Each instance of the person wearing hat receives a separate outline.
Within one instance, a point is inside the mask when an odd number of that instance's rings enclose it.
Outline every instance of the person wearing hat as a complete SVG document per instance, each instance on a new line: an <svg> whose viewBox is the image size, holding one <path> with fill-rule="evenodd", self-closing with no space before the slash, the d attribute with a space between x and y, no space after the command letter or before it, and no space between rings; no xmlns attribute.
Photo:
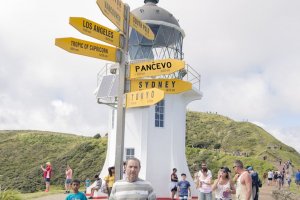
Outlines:
<svg viewBox="0 0 300 200"><path fill-rule="evenodd" d="M48 192L50 188L50 182L52 170L51 163L49 162L46 163L46 168L44 168L41 164L41 168L43 171L43 175L45 182L46 187L45 192Z"/></svg>
<svg viewBox="0 0 300 200"><path fill-rule="evenodd" d="M228 167L221 167L218 173L218 179L215 180L212 186L212 190L215 191L215 199L218 200L231 200L232 198L232 194L235 194L236 190L235 189L234 184L230 177L230 172L231 172Z"/></svg>

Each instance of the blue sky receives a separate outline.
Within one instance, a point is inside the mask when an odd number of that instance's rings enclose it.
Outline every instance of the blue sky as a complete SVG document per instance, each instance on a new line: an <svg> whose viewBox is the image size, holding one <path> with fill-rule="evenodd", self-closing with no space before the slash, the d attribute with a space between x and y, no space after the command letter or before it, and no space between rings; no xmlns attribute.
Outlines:
<svg viewBox="0 0 300 200"><path fill-rule="evenodd" d="M189 105L189 110L217 112L238 121L248 120L261 126L282 141L300 151L300 141L299 137L300 127L300 78L300 15L299 10L300 2L296 0L253 0L249 1L233 0L222 1L212 0L191 0L183 1L175 0L169 1L161 0L158 5L170 11L179 21L186 34L183 47L186 62L202 75L201 89L204 95L203 99ZM65 52L54 45L55 38L64 37L75 37L96 42L96 40L83 35L68 24L69 17L73 16L86 18L111 28L116 28L104 16L94 1L72 0L56 0L50 1L31 0L27 1L11 0L0 3L0 74L0 129L34 129L93 135L99 132L106 132L108 125L107 116L109 108L97 104L93 92L96 88L96 76L105 64L105 61L79 56ZM128 3L133 9L143 5L143 0L129 0L124 2Z"/></svg>

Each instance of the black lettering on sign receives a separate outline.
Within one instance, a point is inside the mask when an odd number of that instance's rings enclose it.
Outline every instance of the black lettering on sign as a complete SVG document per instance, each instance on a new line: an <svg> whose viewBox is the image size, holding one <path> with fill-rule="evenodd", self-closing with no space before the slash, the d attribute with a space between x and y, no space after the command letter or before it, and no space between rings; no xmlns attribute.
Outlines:
<svg viewBox="0 0 300 200"><path fill-rule="evenodd" d="M80 42L75 41L71 41L71 46L75 47L84 48L84 44Z"/></svg>
<svg viewBox="0 0 300 200"><path fill-rule="evenodd" d="M83 24L82 24L84 28L88 28L88 29L92 30L92 23L87 21L83 20Z"/></svg>
<svg viewBox="0 0 300 200"><path fill-rule="evenodd" d="M94 31L108 37L113 38L113 32L97 25L94 25Z"/></svg>
<svg viewBox="0 0 300 200"><path fill-rule="evenodd" d="M135 71L138 72L138 71L141 72L145 71L158 70L162 70L167 68L171 68L172 67L172 63L170 62L160 62L156 63L154 62L150 64L140 65L135 65Z"/></svg>
<svg viewBox="0 0 300 200"><path fill-rule="evenodd" d="M120 16L113 8L110 4L105 1L105 7L110 13L112 15L119 21L121 21L121 17Z"/></svg>

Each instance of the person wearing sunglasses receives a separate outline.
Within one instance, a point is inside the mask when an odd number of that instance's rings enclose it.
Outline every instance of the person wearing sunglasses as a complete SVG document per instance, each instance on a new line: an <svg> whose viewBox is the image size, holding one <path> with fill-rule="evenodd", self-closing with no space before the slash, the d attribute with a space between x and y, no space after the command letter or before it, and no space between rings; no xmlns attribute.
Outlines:
<svg viewBox="0 0 300 200"><path fill-rule="evenodd" d="M221 167L218 174L218 179L215 180L212 186L212 190L215 191L215 199L218 200L231 200L232 198L232 194L235 194L236 191L234 185L233 181L231 181L230 176L230 172L229 168L225 167Z"/></svg>
<svg viewBox="0 0 300 200"><path fill-rule="evenodd" d="M242 161L238 160L237 159L234 163L234 164L233 168L236 174L238 174L238 177L236 183L236 199L239 200L253 200L252 191L252 182L251 177L248 171L244 169L244 167Z"/></svg>

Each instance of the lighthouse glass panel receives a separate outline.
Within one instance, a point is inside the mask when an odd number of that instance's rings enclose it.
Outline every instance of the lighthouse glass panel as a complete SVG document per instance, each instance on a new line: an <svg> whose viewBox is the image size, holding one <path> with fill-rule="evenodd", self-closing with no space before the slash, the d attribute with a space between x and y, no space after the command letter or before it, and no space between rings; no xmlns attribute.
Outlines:
<svg viewBox="0 0 300 200"><path fill-rule="evenodd" d="M183 37L181 33L177 29L163 25L148 24L155 35L155 40L149 40L138 33L133 29L131 29L129 41L129 54L130 60L156 59L166 59L170 58L175 59L183 59L182 45L183 41Z"/></svg>
<svg viewBox="0 0 300 200"><path fill-rule="evenodd" d="M165 101L163 100L161 101L155 105L155 127L164 127L164 119L165 105Z"/></svg>

